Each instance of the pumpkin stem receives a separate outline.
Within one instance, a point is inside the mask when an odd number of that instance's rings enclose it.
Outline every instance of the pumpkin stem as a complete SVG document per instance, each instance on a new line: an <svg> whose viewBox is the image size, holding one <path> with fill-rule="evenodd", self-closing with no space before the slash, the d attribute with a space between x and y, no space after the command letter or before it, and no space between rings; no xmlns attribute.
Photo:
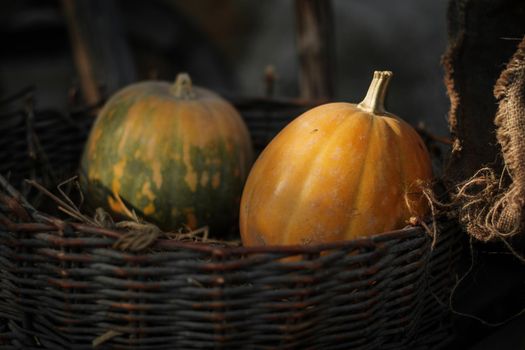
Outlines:
<svg viewBox="0 0 525 350"><path fill-rule="evenodd" d="M178 74L174 83L171 89L172 92L175 97L183 99L191 99L195 97L195 94L192 88L192 82L190 77L188 73L183 72Z"/></svg>
<svg viewBox="0 0 525 350"><path fill-rule="evenodd" d="M363 101L358 104L357 107L367 112L378 115L387 113L384 107L384 102L389 82L393 74L391 71L375 71L373 78L367 93Z"/></svg>

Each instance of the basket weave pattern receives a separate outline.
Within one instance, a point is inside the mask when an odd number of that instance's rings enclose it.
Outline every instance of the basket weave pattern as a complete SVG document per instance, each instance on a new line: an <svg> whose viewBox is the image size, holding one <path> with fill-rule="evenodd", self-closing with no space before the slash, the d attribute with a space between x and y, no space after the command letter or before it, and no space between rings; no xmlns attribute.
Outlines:
<svg viewBox="0 0 525 350"><path fill-rule="evenodd" d="M446 307L438 301L446 301L453 281L452 273L458 252L456 224L444 221L440 223L438 244L431 250L432 240L421 228L410 228L357 240L310 247L285 247L247 248L159 239L145 251L134 253L112 248L124 232L92 226L55 217L28 208L21 199L5 191L0 194L0 320L0 343L3 349L94 349L186 349L209 348L242 349L400 349L413 348L428 349L443 342L449 335ZM66 159L77 159L82 139L77 136L76 145L54 149ZM72 145L69 133L63 140L48 135L39 139ZM0 167L3 174L17 162L4 162ZM270 125L248 120L247 125ZM41 133L52 132L51 128L42 128ZM246 119L252 114L242 113Z"/></svg>
<svg viewBox="0 0 525 350"><path fill-rule="evenodd" d="M230 349L250 346L291 348L344 349L402 348L422 336L426 327L441 319L443 311L432 295L445 300L445 286L438 283L450 283L449 272L453 254L451 236L442 231L442 239L431 255L429 238L419 229L409 229L365 239L322 247L257 249L215 247L202 244L158 240L150 252L135 254L117 251L111 247L119 233L107 231L107 235L93 235L89 227L57 221L55 225L31 223L13 224L8 231L1 231L0 248L1 256L0 263L2 295L0 309L18 341L26 348L40 344L51 349L65 348L88 349L94 340L103 335L113 335L103 344L120 349L160 349L176 347L185 349L220 346ZM282 260L291 256L300 256L303 260Z"/></svg>

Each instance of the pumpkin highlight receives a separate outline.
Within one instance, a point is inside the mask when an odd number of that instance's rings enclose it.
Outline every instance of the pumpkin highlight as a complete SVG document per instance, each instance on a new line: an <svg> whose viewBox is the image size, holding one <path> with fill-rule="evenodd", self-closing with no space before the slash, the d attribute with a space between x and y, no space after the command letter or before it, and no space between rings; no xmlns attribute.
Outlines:
<svg viewBox="0 0 525 350"><path fill-rule="evenodd" d="M277 135L260 155L249 174L242 196L240 212L240 227L243 244L247 246L262 245L301 245L334 242L387 231L403 227L411 216L421 217L427 213L428 207L417 184L431 179L431 163L427 148L411 125L384 110L384 101L391 72L376 72L366 97L360 104L342 103L330 103L311 109L294 120Z"/></svg>
<svg viewBox="0 0 525 350"><path fill-rule="evenodd" d="M132 209L149 221L155 223L165 230L177 230L185 226L193 229L206 225L218 230L229 230L238 218L236 214L243 185L252 161L253 155L248 131L238 112L226 101L211 91L193 86L188 74L179 74L175 83L152 81L133 84L116 93L105 105L100 112L88 138L81 163L81 184L91 205L104 207L115 213L125 215Z"/></svg>

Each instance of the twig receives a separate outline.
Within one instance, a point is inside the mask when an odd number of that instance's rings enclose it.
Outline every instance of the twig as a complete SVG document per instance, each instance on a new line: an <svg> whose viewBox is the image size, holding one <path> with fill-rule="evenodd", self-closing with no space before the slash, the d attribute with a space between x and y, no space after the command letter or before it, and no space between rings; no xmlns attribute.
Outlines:
<svg viewBox="0 0 525 350"><path fill-rule="evenodd" d="M57 188L60 193L70 206L76 210L76 211L80 211L78 207L75 204L66 194L62 189L62 185L63 186L70 183L70 182L75 181L78 177L79 176L74 176L70 178L63 181L57 185Z"/></svg>
<svg viewBox="0 0 525 350"><path fill-rule="evenodd" d="M186 225L186 228L190 231L188 232L167 233L166 236L169 238L179 240L194 240L200 236L200 240L203 242L207 242L209 233L209 228L208 226L204 226L200 228L194 229L196 230L191 230Z"/></svg>
<svg viewBox="0 0 525 350"><path fill-rule="evenodd" d="M38 212L25 198L21 193L12 186L9 183L1 174L0 176L0 186L13 198L22 204L23 207L30 212L31 216L34 216L34 214L38 214Z"/></svg>
<svg viewBox="0 0 525 350"><path fill-rule="evenodd" d="M89 224L96 225L96 222L87 216L82 214L75 206L71 206L63 200L59 198L37 182L32 180L26 180L27 183L46 195L50 198L57 203L59 210L67 214L76 219Z"/></svg>

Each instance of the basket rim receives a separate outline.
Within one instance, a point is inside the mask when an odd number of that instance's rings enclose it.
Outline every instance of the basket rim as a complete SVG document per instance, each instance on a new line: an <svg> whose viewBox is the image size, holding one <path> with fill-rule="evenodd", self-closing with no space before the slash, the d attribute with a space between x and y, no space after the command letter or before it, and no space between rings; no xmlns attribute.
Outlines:
<svg viewBox="0 0 525 350"><path fill-rule="evenodd" d="M158 238L151 246L152 248L169 249L184 249L206 253L210 253L216 256L251 254L268 254L272 253L283 254L317 254L323 251L330 250L354 248L372 248L388 241L412 238L427 233L422 226L406 226L404 228L352 239L334 242L308 245L279 245L257 246L222 246L213 242L186 242L163 238ZM44 231L66 231L68 226L74 230L90 234L98 235L117 240L127 233L118 230L100 227L82 223L67 222L60 219L47 217L47 222L23 222L17 223L1 218L0 226L10 231L29 233L40 233ZM64 242L71 240L82 239L78 237L55 237L56 243Z"/></svg>
<svg viewBox="0 0 525 350"><path fill-rule="evenodd" d="M305 255L318 254L324 251L331 250L355 248L373 248L393 240L407 239L423 235L430 237L422 225L408 225L403 228L351 239L333 242L307 245L278 245L256 246L235 246L221 245L216 242L187 242L159 237L155 238L150 247L164 250L177 249L185 249L219 256L253 254L301 254ZM0 215L0 226L9 231L31 233L51 232L56 231L63 233L73 230L93 235L98 235L117 240L122 238L126 233L122 230L102 227L87 223L67 221L39 211L32 207L22 194L15 189L0 174L0 183L7 193L0 193L0 201L4 206L21 221L14 221L4 215ZM57 245L72 239L82 241L82 237L67 237L60 235L53 239ZM436 226L438 221L451 223L451 219L426 218Z"/></svg>

